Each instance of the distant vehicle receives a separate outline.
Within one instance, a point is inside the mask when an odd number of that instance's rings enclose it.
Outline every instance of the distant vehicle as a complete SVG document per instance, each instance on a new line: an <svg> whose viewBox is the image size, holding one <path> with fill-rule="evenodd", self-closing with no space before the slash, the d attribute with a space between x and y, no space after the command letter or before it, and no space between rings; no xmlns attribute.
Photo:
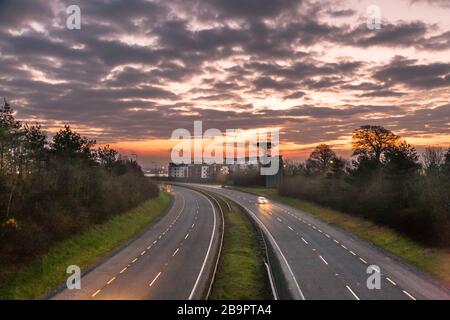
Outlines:
<svg viewBox="0 0 450 320"><path fill-rule="evenodd" d="M163 187L164 191L168 192L169 194L172 190L172 185L168 184L164 184Z"/></svg>
<svg viewBox="0 0 450 320"><path fill-rule="evenodd" d="M257 198L258 204L267 204L269 201L264 197L261 196Z"/></svg>

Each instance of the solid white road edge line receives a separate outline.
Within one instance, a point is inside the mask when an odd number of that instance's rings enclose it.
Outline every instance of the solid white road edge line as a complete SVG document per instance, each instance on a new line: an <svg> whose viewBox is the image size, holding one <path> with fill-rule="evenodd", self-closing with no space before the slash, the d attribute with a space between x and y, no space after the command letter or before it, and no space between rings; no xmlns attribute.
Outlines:
<svg viewBox="0 0 450 320"><path fill-rule="evenodd" d="M195 292L199 283L200 279L203 275L204 269L211 250L214 238L216 227L216 211L214 206L210 199L205 196L205 195L201 194L203 197L207 199L211 206L213 210L213 215L214 219L213 228L208 248L207 252L200 271L190 294L188 300L192 300Z"/></svg>

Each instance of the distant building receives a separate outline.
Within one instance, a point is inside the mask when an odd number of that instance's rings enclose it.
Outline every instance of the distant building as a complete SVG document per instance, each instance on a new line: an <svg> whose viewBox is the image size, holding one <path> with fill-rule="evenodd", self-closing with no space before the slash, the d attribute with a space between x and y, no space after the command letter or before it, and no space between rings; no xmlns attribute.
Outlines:
<svg viewBox="0 0 450 320"><path fill-rule="evenodd" d="M227 175L231 173L238 176L248 170L260 170L264 168L274 169L271 167L276 163L272 162L266 165L261 164L260 159L265 159L270 160L272 158L272 142L264 142L257 145L263 152L256 156L236 158L233 159L232 163L222 164L198 164L194 163L186 164L178 164L170 163L168 171L169 178L185 180L194 182L196 181L200 181L214 180L222 175ZM265 186L269 188L275 188L279 186L283 178L283 163L282 156L278 154L278 169L276 173L272 175L264 175L265 181Z"/></svg>
<svg viewBox="0 0 450 320"><path fill-rule="evenodd" d="M188 168L186 165L182 164L177 165L179 164L170 163L169 165L168 174L170 178L186 178L189 176L188 173Z"/></svg>
<svg viewBox="0 0 450 320"><path fill-rule="evenodd" d="M202 166L201 169L201 177L202 179L206 179L209 178L209 167L207 166Z"/></svg>
<svg viewBox="0 0 450 320"><path fill-rule="evenodd" d="M178 164L170 163L169 165L168 174L169 178L194 180L205 180L210 178L210 166L205 164Z"/></svg>
<svg viewBox="0 0 450 320"><path fill-rule="evenodd" d="M235 159L234 164L196 164L192 163L188 164L181 164L169 163L168 171L168 175L170 179L197 182L205 182L209 180L214 180L219 175L227 175L231 172L239 173L239 171L244 171L250 168L253 168L258 170L262 167L256 159L249 159L248 157L244 159ZM265 176L265 181L266 187L274 188L278 186L282 179L282 157L280 156L279 160L280 168L277 174Z"/></svg>

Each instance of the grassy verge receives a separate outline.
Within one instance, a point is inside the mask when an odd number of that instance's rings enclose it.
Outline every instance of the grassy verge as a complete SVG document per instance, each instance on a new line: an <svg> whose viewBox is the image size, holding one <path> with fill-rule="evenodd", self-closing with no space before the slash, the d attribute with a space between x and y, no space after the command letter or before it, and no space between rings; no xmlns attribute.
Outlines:
<svg viewBox="0 0 450 320"><path fill-rule="evenodd" d="M265 268L263 261L263 253L258 240L257 232L247 216L234 204L230 201L228 201L231 207L231 213L226 208L224 213L225 227L224 241L222 255L211 295L211 299L229 300L233 299L246 300L252 299L256 300L271 299Z"/></svg>
<svg viewBox="0 0 450 320"><path fill-rule="evenodd" d="M121 215L114 217L102 224L94 226L83 232L56 245L45 255L25 266L11 276L0 288L0 299L32 299L38 297L59 285L67 279L66 268L70 265L76 265L82 268L90 265L131 238L163 213L170 203L170 195L161 192L159 197L145 202L138 207Z"/></svg>
<svg viewBox="0 0 450 320"><path fill-rule="evenodd" d="M448 250L427 247L410 239L387 227L378 225L370 221L348 214L335 210L321 206L311 202L291 197L280 196L275 189L255 188L240 188L243 190L261 194L306 212L310 213L328 223L338 226L343 229L347 230L356 235L391 253L400 257L419 268L435 276L450 286L450 276L449 272L450 260L450 251Z"/></svg>

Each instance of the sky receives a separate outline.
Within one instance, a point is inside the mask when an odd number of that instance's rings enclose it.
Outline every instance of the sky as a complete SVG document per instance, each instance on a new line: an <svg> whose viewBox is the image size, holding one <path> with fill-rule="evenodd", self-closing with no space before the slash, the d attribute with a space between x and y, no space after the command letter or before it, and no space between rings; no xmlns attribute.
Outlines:
<svg viewBox="0 0 450 320"><path fill-rule="evenodd" d="M280 128L281 153L288 159L303 159L319 143L328 143L343 156L350 156L352 131L365 124L381 125L397 133L419 149L429 145L450 147L450 0L338 0L324 1L302 0L69 0L0 0L0 96L6 96L14 108L17 118L30 123L39 122L50 135L66 124L102 144L108 144L125 154L136 154L144 166L169 162L171 145L170 136L175 129L186 128L192 132L194 120L203 120L203 128L235 129ZM69 5L79 5L81 12L81 30L69 30L66 25ZM368 9L373 4L380 10L381 29L368 28Z"/></svg>

